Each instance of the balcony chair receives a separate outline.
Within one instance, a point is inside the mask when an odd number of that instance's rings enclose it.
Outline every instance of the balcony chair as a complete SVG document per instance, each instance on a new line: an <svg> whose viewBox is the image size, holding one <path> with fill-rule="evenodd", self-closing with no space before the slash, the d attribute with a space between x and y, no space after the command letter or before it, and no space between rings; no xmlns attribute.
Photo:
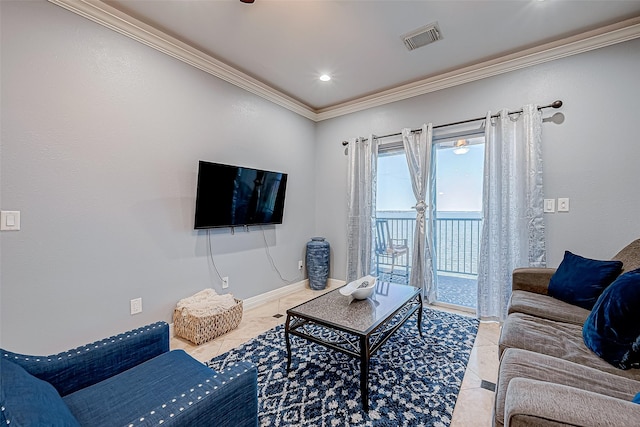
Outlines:
<svg viewBox="0 0 640 427"><path fill-rule="evenodd" d="M409 268L407 239L396 239L392 238L390 230L389 221L386 219L376 219L376 242L375 246L376 258L376 273L380 275L380 270L381 258L391 258L391 268L390 275L393 276L394 270L398 259L404 259L404 263L400 265L404 266L404 277L408 283Z"/></svg>
<svg viewBox="0 0 640 427"><path fill-rule="evenodd" d="M239 362L219 373L194 359L182 350L169 351L169 325L165 322L159 322L52 356L31 356L0 350L0 425L23 426L147 426L153 425L174 426L258 426L257 371L255 366L247 362Z"/></svg>

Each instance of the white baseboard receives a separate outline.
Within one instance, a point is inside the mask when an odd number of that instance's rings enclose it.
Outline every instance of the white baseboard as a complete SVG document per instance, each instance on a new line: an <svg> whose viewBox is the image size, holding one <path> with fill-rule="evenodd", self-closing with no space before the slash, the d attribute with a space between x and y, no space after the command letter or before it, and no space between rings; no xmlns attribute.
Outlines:
<svg viewBox="0 0 640 427"><path fill-rule="evenodd" d="M334 279L328 279L328 282L327 287L330 288L337 288L346 285L346 281L342 280Z"/></svg>
<svg viewBox="0 0 640 427"><path fill-rule="evenodd" d="M290 294L300 290L309 288L309 281L307 279L261 294L243 300L243 309L247 310L255 308L272 301L277 300ZM336 288L345 284L345 281L334 279L328 279L327 288Z"/></svg>

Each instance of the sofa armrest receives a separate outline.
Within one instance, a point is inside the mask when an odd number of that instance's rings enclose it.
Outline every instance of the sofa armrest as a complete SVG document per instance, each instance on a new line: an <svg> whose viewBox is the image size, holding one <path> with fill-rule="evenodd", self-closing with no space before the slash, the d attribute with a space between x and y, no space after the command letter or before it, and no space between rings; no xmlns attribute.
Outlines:
<svg viewBox="0 0 640 427"><path fill-rule="evenodd" d="M169 401L152 409L126 424L131 427L144 426L186 426L245 427L256 427L258 423L258 405L257 368L251 362L241 361L220 372L212 371L211 378L200 382Z"/></svg>
<svg viewBox="0 0 640 427"><path fill-rule="evenodd" d="M61 353L47 356L37 356L20 354L1 350L1 356L21 366L29 373L53 385L61 396L63 396L97 383L135 366L160 354L169 351L169 328L167 322L158 322Z"/></svg>
<svg viewBox="0 0 640 427"><path fill-rule="evenodd" d="M527 268L518 268L514 269L512 279L512 291L521 290L546 295L548 295L548 288L550 279L557 270L553 268L537 268L529 267Z"/></svg>
<svg viewBox="0 0 640 427"><path fill-rule="evenodd" d="M558 384L523 378L513 378L508 385L505 403L505 427L538 426L554 426L565 425L590 427L601 426L618 426L629 425L630 420L640 420L640 405L635 403L572 387Z"/></svg>

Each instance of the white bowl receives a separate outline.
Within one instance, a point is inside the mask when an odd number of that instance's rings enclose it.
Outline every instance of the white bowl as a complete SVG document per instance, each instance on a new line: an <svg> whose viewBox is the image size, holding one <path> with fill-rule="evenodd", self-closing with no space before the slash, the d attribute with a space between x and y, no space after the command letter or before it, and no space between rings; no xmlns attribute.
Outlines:
<svg viewBox="0 0 640 427"><path fill-rule="evenodd" d="M370 284L366 287L357 289L350 295L356 299L361 300L365 299L369 297L373 294L373 292L375 289L375 284L373 283L374 284Z"/></svg>
<svg viewBox="0 0 640 427"><path fill-rule="evenodd" d="M370 276L366 276L349 283L338 290L343 295L347 296L351 296L356 299L360 300L365 299L372 295L374 291L375 287L376 277ZM368 282L364 287L360 287L364 282Z"/></svg>

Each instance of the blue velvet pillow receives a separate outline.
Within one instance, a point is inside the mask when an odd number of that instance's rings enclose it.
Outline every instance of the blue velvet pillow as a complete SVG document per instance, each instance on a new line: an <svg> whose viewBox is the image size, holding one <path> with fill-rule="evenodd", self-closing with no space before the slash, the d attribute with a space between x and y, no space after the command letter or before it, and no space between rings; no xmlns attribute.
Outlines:
<svg viewBox="0 0 640 427"><path fill-rule="evenodd" d="M31 375L22 367L3 358L0 362L0 406L3 408L0 417L2 424L21 426L81 427L80 425L71 413L54 387L50 384Z"/></svg>
<svg viewBox="0 0 640 427"><path fill-rule="evenodd" d="M624 264L619 261L603 261L584 258L565 250L564 257L555 274L551 277L548 289L549 295L565 302L590 310L593 306L604 289L615 280L622 270Z"/></svg>
<svg viewBox="0 0 640 427"><path fill-rule="evenodd" d="M640 391L634 398L632 401L633 403L637 403L640 404Z"/></svg>
<svg viewBox="0 0 640 427"><path fill-rule="evenodd" d="M583 338L586 346L599 356L613 365L622 369L640 368L640 269L636 269L620 276L605 290L597 301L583 326Z"/></svg>

